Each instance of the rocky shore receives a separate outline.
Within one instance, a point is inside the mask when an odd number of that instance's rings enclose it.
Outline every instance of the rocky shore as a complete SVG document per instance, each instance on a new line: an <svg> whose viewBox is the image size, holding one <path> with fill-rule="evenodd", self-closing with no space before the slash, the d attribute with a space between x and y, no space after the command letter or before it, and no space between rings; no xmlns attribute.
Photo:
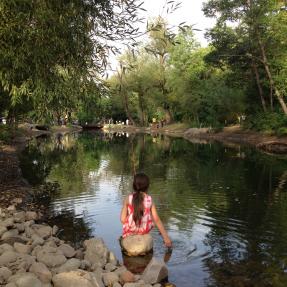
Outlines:
<svg viewBox="0 0 287 287"><path fill-rule="evenodd" d="M106 286L111 287L161 287L160 282L169 275L167 268L163 260L153 258L144 271L142 275L136 275L127 270L108 249L101 238L92 238L84 242L82 247L75 249L70 245L57 237L58 227L44 224L39 224L40 216L38 212L17 210L15 205L11 205L7 208L0 208L0 286L13 287L84 287L102 287Z"/></svg>

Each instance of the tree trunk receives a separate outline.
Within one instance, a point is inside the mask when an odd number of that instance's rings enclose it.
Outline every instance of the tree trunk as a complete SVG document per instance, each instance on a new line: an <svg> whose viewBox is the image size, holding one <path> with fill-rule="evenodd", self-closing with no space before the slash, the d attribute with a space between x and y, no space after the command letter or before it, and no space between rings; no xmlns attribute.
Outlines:
<svg viewBox="0 0 287 287"><path fill-rule="evenodd" d="M275 95L277 98L285 115L287 115L287 107L285 102L280 92L277 88L275 84L268 64L267 57L266 55L264 46L257 32L258 41L262 57L263 61L262 62L267 75L270 83L270 86L274 89Z"/></svg>
<svg viewBox="0 0 287 287"><path fill-rule="evenodd" d="M140 120L140 124L141 126L145 126L145 119L144 104L144 100L143 96L144 97L142 92L139 92L138 95L139 103L140 113L141 111Z"/></svg>
<svg viewBox="0 0 287 287"><path fill-rule="evenodd" d="M126 112L127 117L132 124L133 125L135 125L135 123L130 113L128 105L128 99L126 93L124 93L126 92L122 93L124 101L125 112Z"/></svg>
<svg viewBox="0 0 287 287"><path fill-rule="evenodd" d="M263 91L260 81L257 65L255 63L253 59L252 61L252 65L253 71L255 75L257 85L259 94L260 96L262 107L265 113L267 111L266 107L266 103L263 95Z"/></svg>

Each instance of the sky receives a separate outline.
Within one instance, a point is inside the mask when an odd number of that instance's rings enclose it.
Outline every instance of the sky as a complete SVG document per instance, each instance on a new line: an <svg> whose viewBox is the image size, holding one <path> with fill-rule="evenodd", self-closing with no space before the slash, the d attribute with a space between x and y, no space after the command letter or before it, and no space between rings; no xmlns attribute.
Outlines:
<svg viewBox="0 0 287 287"><path fill-rule="evenodd" d="M201 9L203 4L207 0L181 0L181 6L175 11L173 13L166 16L166 13L162 13L165 19L166 17L170 25L177 25L182 22L186 22L186 24L190 25L194 25L194 28L202 30L200 31L194 31L195 35L202 46L207 46L207 41L204 37L204 32L205 34L206 29L213 27L215 23L215 19L207 18L204 15ZM143 0L144 3L143 6L147 11L141 14L146 18L150 18L155 17L161 14L164 6L167 1L165 0Z"/></svg>
<svg viewBox="0 0 287 287"><path fill-rule="evenodd" d="M146 25L147 20L161 15L166 19L171 26L176 26L184 21L188 25L193 25L194 28L202 31L193 30L197 39L203 47L207 46L208 42L204 37L205 30L213 27L215 23L215 19L207 18L204 15L202 11L202 4L208 0L177 0L174 2L181 2L180 8L172 13L167 14L163 8L168 1L169 0L142 0L143 4L142 7L147 11L141 11L140 16L145 19L142 24L138 24L141 31L145 31ZM111 67L111 71L107 74L113 74L113 72L116 68L117 64L116 56L110 56Z"/></svg>

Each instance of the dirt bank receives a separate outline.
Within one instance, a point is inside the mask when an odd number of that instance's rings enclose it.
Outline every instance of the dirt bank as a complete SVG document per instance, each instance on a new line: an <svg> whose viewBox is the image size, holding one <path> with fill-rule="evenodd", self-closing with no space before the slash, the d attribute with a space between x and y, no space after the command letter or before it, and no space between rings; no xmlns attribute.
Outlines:
<svg viewBox="0 0 287 287"><path fill-rule="evenodd" d="M184 138L192 141L195 139L199 139L209 141L215 141L223 143L228 145L232 144L239 145L246 145L253 146L261 150L272 153L281 154L287 154L287 136L281 137L267 135L257 132L245 130L238 126L234 126L232 127L226 127L221 131L216 133L206 130L202 131L204 132L192 133L188 130L184 132Z"/></svg>

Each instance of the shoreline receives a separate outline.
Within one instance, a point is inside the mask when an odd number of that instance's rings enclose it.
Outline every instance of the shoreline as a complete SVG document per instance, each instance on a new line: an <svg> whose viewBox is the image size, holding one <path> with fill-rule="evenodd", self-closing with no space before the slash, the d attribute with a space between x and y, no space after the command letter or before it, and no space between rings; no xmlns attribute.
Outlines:
<svg viewBox="0 0 287 287"><path fill-rule="evenodd" d="M278 137L274 135L270 135L248 130L244 130L239 126L224 127L222 131L214 132L207 128L190 128L176 124L174 125L169 125L159 128L143 127L121 126L103 129L104 131L111 132L143 133L145 133L153 135L160 134L174 137L183 138L193 143L201 143L206 144L212 142L219 142L228 146L234 146L245 145L254 147L259 150L265 152L272 154L287 154L287 136Z"/></svg>

